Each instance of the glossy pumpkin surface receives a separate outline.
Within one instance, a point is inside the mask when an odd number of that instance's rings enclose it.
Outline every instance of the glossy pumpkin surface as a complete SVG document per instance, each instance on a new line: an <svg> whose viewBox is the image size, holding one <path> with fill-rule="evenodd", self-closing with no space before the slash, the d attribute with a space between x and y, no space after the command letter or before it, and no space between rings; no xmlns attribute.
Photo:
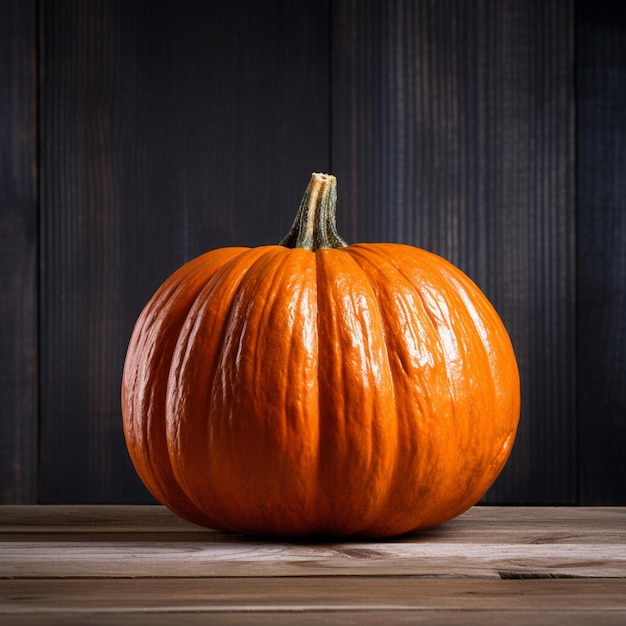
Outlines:
<svg viewBox="0 0 626 626"><path fill-rule="evenodd" d="M156 498L185 519L210 527L254 534L296 536L309 535L385 537L435 525L456 516L477 502L496 478L509 456L519 418L519 375L513 349L503 323L483 294L467 276L439 256L404 244L345 244L334 231L335 178L314 174L292 231L282 244L253 248L226 248L212 251L184 265L162 285L139 316L128 349L121 389L124 429L130 456L141 479Z"/></svg>

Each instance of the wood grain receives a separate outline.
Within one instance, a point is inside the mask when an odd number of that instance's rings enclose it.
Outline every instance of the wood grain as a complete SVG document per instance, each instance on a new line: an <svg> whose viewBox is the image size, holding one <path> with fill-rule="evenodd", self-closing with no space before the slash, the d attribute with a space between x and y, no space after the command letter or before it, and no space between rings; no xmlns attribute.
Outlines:
<svg viewBox="0 0 626 626"><path fill-rule="evenodd" d="M518 357L522 383L522 420L511 460L484 501L503 503L574 503L576 496L574 404L574 182L573 3L568 0L499 1L485 0L468 3L441 0L374 2L339 0L333 4L333 168L338 178L338 224L348 241L399 241L427 248L451 260L472 277L492 301L509 330Z"/></svg>
<svg viewBox="0 0 626 626"><path fill-rule="evenodd" d="M626 5L605 0L595 1L585 0L579 3L578 36L577 108L578 112L578 252L577 257L578 395L580 474L580 502L586 504L625 502L626 492L626 337L626 106Z"/></svg>
<svg viewBox="0 0 626 626"><path fill-rule="evenodd" d="M71 613L62 610L51 613L12 613L6 616L6 622L0 615L0 622L16 626L34 625L39 626L51 625L108 626L120 623L132 626L169 626L173 623L184 625L204 625L208 623L222 625L257 626L262 623L293 626L304 625L340 624L345 626L416 625L440 626L499 625L505 620L507 625L516 626L586 626L598 624L605 626L624 626L624 612L620 610L610 611L599 609L576 608L565 610L536 610L532 607L527 609L486 610L442 609L395 609L391 611L368 610L320 609L303 612L288 610L282 612L272 611L248 611L244 608L226 613L206 613L194 610L187 612L168 610L161 613L146 611L96 611Z"/></svg>
<svg viewBox="0 0 626 626"><path fill-rule="evenodd" d="M178 520L162 507L109 507L104 511L96 507L64 508L46 506L40 510L21 507L5 509L0 530L0 577L18 578L145 577L303 576L354 575L379 576L391 571L404 576L508 579L574 577L626 578L626 509L553 509L489 507L475 507L462 516L429 531L385 541L306 542L274 541L206 530Z"/></svg>
<svg viewBox="0 0 626 626"><path fill-rule="evenodd" d="M441 526L415 534L420 538L447 542L546 543L615 543L626 542L626 510L622 507L516 507L482 506L478 505ZM0 510L0 534L6 541L9 534L34 537L64 533L74 536L81 533L114 534L118 536L125 534L167 534L171 537L183 535L204 534L203 541L238 536L231 533L220 533L186 522L161 505L71 505L3 506Z"/></svg>
<svg viewBox="0 0 626 626"><path fill-rule="evenodd" d="M37 373L38 257L37 224L37 126L36 3L32 0L21 2L2 1L0 25L0 171L0 353L2 360L0 381L0 503L35 503L37 495L37 441L38 393Z"/></svg>
<svg viewBox="0 0 626 626"><path fill-rule="evenodd" d="M520 579L582 578L626 578L626 550L622 544L580 545L576 543L550 546L517 544L488 544L484 546L460 543L441 545L437 543L418 542L389 545L377 544L319 545L302 547L248 540L241 538L211 542L202 539L171 542L168 537L104 539L96 535L83 537L83 541L73 541L67 537L55 537L53 541L10 541L3 546L3 576L9 578L55 577L72 579L88 577L109 578L145 577L160 578L171 576L184 578L250 576L254 577L381 576L390 571L403 576L441 578ZM485 549L491 550L488 558L482 558ZM129 562L129 552L134 556Z"/></svg>
<svg viewBox="0 0 626 626"><path fill-rule="evenodd" d="M160 624L164 623L275 624L406 624L620 624L626 617L626 508L549 508L477 507L437 529L384 542L343 542L262 540L206 530L182 521L160 506L0 506L0 624Z"/></svg>
<svg viewBox="0 0 626 626"><path fill-rule="evenodd" d="M41 611L59 609L92 610L95 603L102 609L141 609L154 613L167 608L183 611L198 610L220 613L238 610L262 610L305 611L314 609L359 611L428 608L433 609L498 610L517 609L554 610L571 609L573 604L581 608L626 611L626 580L480 581L479 586L473 580L433 580L414 578L320 577L308 580L269 578L236 578L204 580L181 580L177 579L73 581L71 585L59 580L45 580L45 589L35 587L34 581L3 581L0 611L7 612L19 607L22 595L33 594L29 602L37 601Z"/></svg>

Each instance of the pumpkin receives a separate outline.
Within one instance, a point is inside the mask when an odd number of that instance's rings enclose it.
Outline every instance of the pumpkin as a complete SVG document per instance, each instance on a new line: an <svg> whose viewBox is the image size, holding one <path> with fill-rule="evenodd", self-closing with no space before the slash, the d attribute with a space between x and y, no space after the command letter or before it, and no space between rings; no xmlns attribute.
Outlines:
<svg viewBox="0 0 626 626"><path fill-rule="evenodd" d="M138 474L154 497L184 519L215 529L270 536L387 537L437 525L465 511L482 497L504 466L515 438L520 406L519 378L515 355L504 325L480 289L463 273L438 255L411 246L385 243L345 244L335 226L336 180L331 175L313 174L290 234L279 245L215 249L187 263L164 282L146 306L136 324L128 347L122 382L123 427L129 453Z"/></svg>

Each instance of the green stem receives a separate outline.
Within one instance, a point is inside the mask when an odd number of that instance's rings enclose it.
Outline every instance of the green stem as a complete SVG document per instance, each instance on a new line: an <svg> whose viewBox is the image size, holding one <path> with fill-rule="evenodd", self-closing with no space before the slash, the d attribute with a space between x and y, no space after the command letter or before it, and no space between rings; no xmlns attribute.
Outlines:
<svg viewBox="0 0 626 626"><path fill-rule="evenodd" d="M336 179L333 175L313 173L300 205L298 212L291 230L279 245L289 248L303 248L314 252L322 248L342 248L348 245L339 235L336 228L336 204L337 200Z"/></svg>

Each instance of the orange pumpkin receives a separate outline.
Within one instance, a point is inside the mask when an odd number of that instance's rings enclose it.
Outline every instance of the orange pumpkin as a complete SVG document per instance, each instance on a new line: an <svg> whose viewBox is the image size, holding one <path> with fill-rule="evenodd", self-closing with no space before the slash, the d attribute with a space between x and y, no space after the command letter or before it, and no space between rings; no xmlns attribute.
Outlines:
<svg viewBox="0 0 626 626"><path fill-rule="evenodd" d="M411 246L387 243L346 245L335 229L336 180L331 175L313 174L291 232L280 245L217 249L185 264L162 285L139 316L130 342L123 375L122 405L126 443L137 472L151 493L179 516L208 527L264 535L391 536L435 525L462 513L481 498L504 466L514 441L520 409L519 376L513 349L501 320L483 294L467 276L439 256Z"/></svg>

